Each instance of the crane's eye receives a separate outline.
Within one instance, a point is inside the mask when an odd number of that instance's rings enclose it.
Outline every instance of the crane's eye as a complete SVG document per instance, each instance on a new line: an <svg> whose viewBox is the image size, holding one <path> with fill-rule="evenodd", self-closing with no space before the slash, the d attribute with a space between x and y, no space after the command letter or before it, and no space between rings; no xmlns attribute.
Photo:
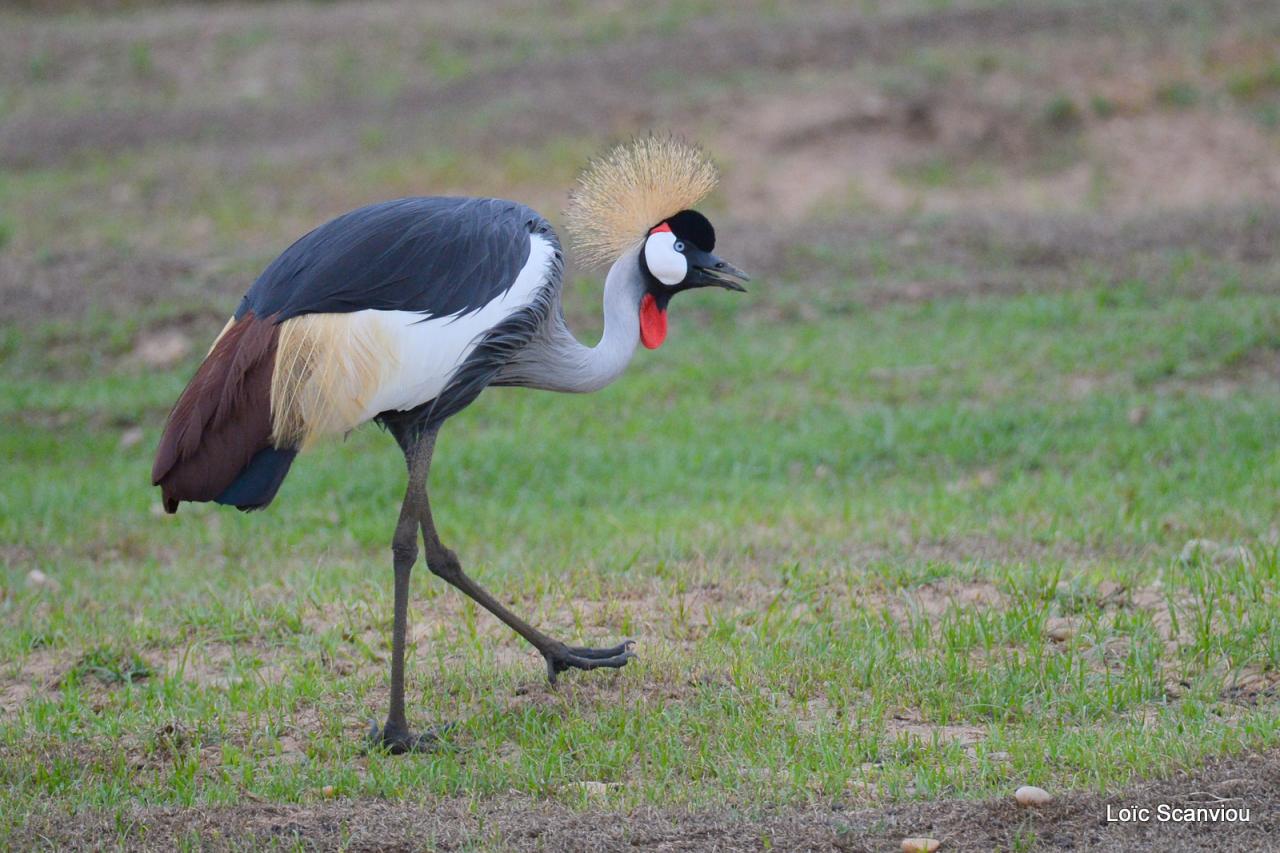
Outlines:
<svg viewBox="0 0 1280 853"><path fill-rule="evenodd" d="M646 265L651 275L664 285L673 286L680 284L686 277L689 271L688 261L682 253L684 243L677 240L670 231L660 231L650 235L645 242L644 255Z"/></svg>

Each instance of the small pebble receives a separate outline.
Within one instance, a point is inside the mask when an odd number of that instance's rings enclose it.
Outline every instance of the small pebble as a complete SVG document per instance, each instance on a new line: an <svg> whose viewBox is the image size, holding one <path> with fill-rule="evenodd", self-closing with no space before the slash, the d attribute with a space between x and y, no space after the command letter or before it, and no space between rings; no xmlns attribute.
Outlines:
<svg viewBox="0 0 1280 853"><path fill-rule="evenodd" d="M1198 538L1187 541L1179 554L1179 560L1185 564L1194 563L1197 559L1216 565L1224 565L1239 564L1246 568L1251 568L1254 564L1254 557L1247 547L1238 545L1232 546L1205 539Z"/></svg>
<svg viewBox="0 0 1280 853"><path fill-rule="evenodd" d="M1064 642L1072 637L1074 633L1073 629L1067 625L1059 625L1049 630L1048 635L1051 640L1055 642Z"/></svg>
<svg viewBox="0 0 1280 853"><path fill-rule="evenodd" d="M29 588L36 589L48 589L55 592L59 587L59 583L38 569L31 569L26 576L26 583Z"/></svg>
<svg viewBox="0 0 1280 853"><path fill-rule="evenodd" d="M1235 688L1244 689L1258 687L1266 684L1267 679L1260 674L1256 673L1242 675L1235 683Z"/></svg>
<svg viewBox="0 0 1280 853"><path fill-rule="evenodd" d="M1116 582L1110 581L1104 581L1098 584L1096 591L1096 596L1100 602L1105 603L1118 598L1124 594L1125 588Z"/></svg>
<svg viewBox="0 0 1280 853"><path fill-rule="evenodd" d="M129 449L139 444L142 440L144 436L142 428L137 426L126 428L121 434L119 440L119 445L120 449Z"/></svg>
<svg viewBox="0 0 1280 853"><path fill-rule="evenodd" d="M1237 564L1246 569L1252 569L1255 563L1253 555L1245 546L1236 546L1223 549L1214 563L1220 564Z"/></svg>
<svg viewBox="0 0 1280 853"><path fill-rule="evenodd" d="M901 843L901 850L905 853L933 853L939 849L941 845L940 841L932 838L918 837L909 837L903 839Z"/></svg>
<svg viewBox="0 0 1280 853"><path fill-rule="evenodd" d="M1211 557L1217 554L1221 546L1213 540L1198 538L1193 538L1186 542L1180 552L1179 560L1184 563L1193 561L1197 556L1202 554Z"/></svg>
<svg viewBox="0 0 1280 853"><path fill-rule="evenodd" d="M1045 790L1041 788L1033 786L1022 786L1015 791L1014 798L1019 805L1025 807L1040 806L1045 805L1052 801L1053 797Z"/></svg>

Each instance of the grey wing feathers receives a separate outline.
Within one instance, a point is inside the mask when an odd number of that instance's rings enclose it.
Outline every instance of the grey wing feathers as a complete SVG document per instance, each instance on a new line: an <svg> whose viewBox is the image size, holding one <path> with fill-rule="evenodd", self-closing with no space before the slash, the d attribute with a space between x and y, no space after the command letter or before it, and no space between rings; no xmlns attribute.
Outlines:
<svg viewBox="0 0 1280 853"><path fill-rule="evenodd" d="M554 231L546 220L526 205L499 199L420 197L389 201L354 210L324 224L298 240L269 265L249 289L236 313L237 318L249 311L260 317L274 317L276 322L308 313L345 313L368 309L413 311L430 318L475 312L510 289L529 256L529 234L537 233L558 246Z"/></svg>

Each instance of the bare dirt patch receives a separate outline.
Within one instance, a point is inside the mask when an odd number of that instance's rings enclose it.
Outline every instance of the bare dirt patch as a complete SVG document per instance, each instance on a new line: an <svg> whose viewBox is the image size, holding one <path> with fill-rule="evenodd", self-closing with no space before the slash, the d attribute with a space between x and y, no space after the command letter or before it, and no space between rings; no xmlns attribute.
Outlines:
<svg viewBox="0 0 1280 853"><path fill-rule="evenodd" d="M749 68L753 73L838 68L869 58L892 60L902 51L934 44L977 40L1010 42L1040 33L1082 39L1108 34L1122 27L1170 26L1184 20L1185 12L1164 2L1135 2L1122 5L1094 3L1071 7L1029 6L948 10L875 18L837 6L771 22L767 27L745 26L731 18L693 21L677 30L607 44L597 50L479 73L451 83L416 81L391 100L357 96L347 92L317 102L285 97L278 106L239 102L214 106L103 110L69 115L17 115L0 129L0 163L16 166L54 163L85 150L114 151L165 142L194 142L218 138L230 145L260 147L309 140L332 149L352 146L362 125L403 126L421 116L523 93L529 106L504 127L504 134L515 140L557 132L598 131L601 126L616 126L620 118L650 120L663 107L663 86L635 86L638 69L666 69L686 79L711 79ZM352 36L351 14L341 9L311 13L305 24L312 33L324 27ZM1262 0L1219 3L1219 13L1227 19L1267 8ZM216 42L205 38L189 45L189 50L211 50ZM250 6L239 12L249 21L264 14Z"/></svg>
<svg viewBox="0 0 1280 853"><path fill-rule="evenodd" d="M38 691L53 689L74 663L74 654L64 649L41 648L30 651L16 670L0 674L0 711L11 713L18 711Z"/></svg>
<svg viewBox="0 0 1280 853"><path fill-rule="evenodd" d="M1039 850L1128 851L1138 849L1215 850L1269 849L1276 826L1275 802L1280 801L1280 755L1273 752L1231 758L1102 796L1083 792L1061 794L1046 806L1029 810L1015 805L1012 795L981 801L947 800L858 808L837 802L804 808L763 808L749 804L697 810L642 808L622 813L598 807L582 810L514 794L478 800L456 799L418 803L359 800L277 805L258 803L189 809L136 807L121 817L90 812L71 816L54 811L33 815L9 840L16 848L51 845L82 848L123 842L131 849L173 849L181 840L198 836L206 849L224 850L281 846L320 850L389 850L483 848L505 850L760 850L765 838L774 849L866 851L897 849L902 837L926 835L942 840L947 850L1007 850L1020 841ZM1106 807L1160 806L1218 805L1250 810L1248 823L1107 823Z"/></svg>
<svg viewBox="0 0 1280 853"><path fill-rule="evenodd" d="M1116 119L1101 124L1091 132L1090 144L1107 171L1109 206L1118 211L1141 212L1156 206L1180 208L1238 204L1244 198L1262 202L1280 195L1280 159L1275 142L1255 123L1238 116L1209 111L1179 111Z"/></svg>
<svg viewBox="0 0 1280 853"><path fill-rule="evenodd" d="M1160 282L1162 290L1206 298L1229 286L1244 292L1276 292L1277 280L1271 269L1280 255L1280 208L1242 206L1136 215L1049 213L1018 214L987 210L927 222L913 216L848 215L799 226L737 222L731 226L736 233L752 233L755 237L736 249L742 265L763 277L776 277L810 286L841 287L828 295L839 304L870 307L948 299L1069 291L1129 281ZM916 264L951 270L947 277L914 278L895 268L884 270L881 250L891 250ZM813 310L803 300L797 305L767 302L744 307L767 321L796 321L796 311ZM1238 262L1254 272L1235 280L1206 264L1186 266L1186 258Z"/></svg>
<svg viewBox="0 0 1280 853"><path fill-rule="evenodd" d="M933 723L923 720L915 710L909 710L892 716L884 721L887 735L905 737L926 744L935 743L953 743L967 747L971 747L987 738L988 730L986 726L962 724L945 724Z"/></svg>
<svg viewBox="0 0 1280 853"><path fill-rule="evenodd" d="M278 682L288 672L288 662L281 660L281 653L264 644L248 642L234 646L226 643L193 643L189 645L149 651L146 658L154 663L158 675L174 677L206 687L225 687L248 681L268 684Z"/></svg>
<svg viewBox="0 0 1280 853"><path fill-rule="evenodd" d="M176 282L198 280L203 291L213 297L221 293L229 304L237 287L242 291L249 283L203 270L198 262L178 256L126 252L87 250L54 254L40 259L17 258L11 253L0 253L0 323L83 315L92 308L116 309L123 312L132 307L176 291ZM217 322L212 312L208 321Z"/></svg>
<svg viewBox="0 0 1280 853"><path fill-rule="evenodd" d="M1001 47L981 56L964 26L936 41L913 29L919 51L944 51L946 72L931 78L919 59L874 48L815 74L801 72L710 106L722 128L715 145L732 162L734 179L726 188L731 209L740 215L791 223L831 209L869 209L883 213L991 210L1038 212L1107 210L1126 213L1272 201L1280 163L1272 137L1250 113L1200 99L1196 85L1221 86L1214 80L1186 82L1176 39L1144 41L1123 30L1131 21L1113 20L1116 32L1096 33L1072 14L990 42ZM1171 110L1166 92L1181 85L1195 102ZM890 68L906 81L888 85L876 77ZM1241 25L1228 14L1215 23L1232 33ZM882 59L885 65L850 71L853 62ZM937 22L944 26L972 20L972 13ZM1166 27L1177 20L1148 16L1150 24ZM1106 18L1094 9L1093 22Z"/></svg>

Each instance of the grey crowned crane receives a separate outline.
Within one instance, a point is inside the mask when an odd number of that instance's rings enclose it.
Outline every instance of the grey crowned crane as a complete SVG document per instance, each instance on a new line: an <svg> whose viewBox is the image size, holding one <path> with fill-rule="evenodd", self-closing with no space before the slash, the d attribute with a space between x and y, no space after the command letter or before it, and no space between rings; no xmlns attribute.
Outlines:
<svg viewBox="0 0 1280 853"><path fill-rule="evenodd" d="M546 219L520 203L486 198L412 197L363 207L323 224L287 248L253 283L170 413L151 473L170 514L184 501L211 501L251 511L270 504L300 450L323 435L344 433L369 420L379 422L394 436L406 459L409 479L393 538L394 602L390 708L385 724L372 738L394 753L427 747L436 736L410 734L404 711L404 649L410 576L421 530L428 569L479 603L532 644L544 656L550 681L567 669L621 668L634 656L631 642L607 648L572 647L548 637L515 615L464 573L455 554L440 541L432 516L426 483L439 427L489 386L517 386L564 392L590 392L610 384L626 368L639 342L656 349L666 338L668 301L682 291L711 285L741 292L745 274L713 255L715 232L706 218L691 208L715 186L716 171L700 150L669 137L650 136L616 148L588 166L572 196L566 216L588 262L612 262L604 284L604 333L595 348L582 345L565 326L561 306L563 255L556 233Z"/></svg>

